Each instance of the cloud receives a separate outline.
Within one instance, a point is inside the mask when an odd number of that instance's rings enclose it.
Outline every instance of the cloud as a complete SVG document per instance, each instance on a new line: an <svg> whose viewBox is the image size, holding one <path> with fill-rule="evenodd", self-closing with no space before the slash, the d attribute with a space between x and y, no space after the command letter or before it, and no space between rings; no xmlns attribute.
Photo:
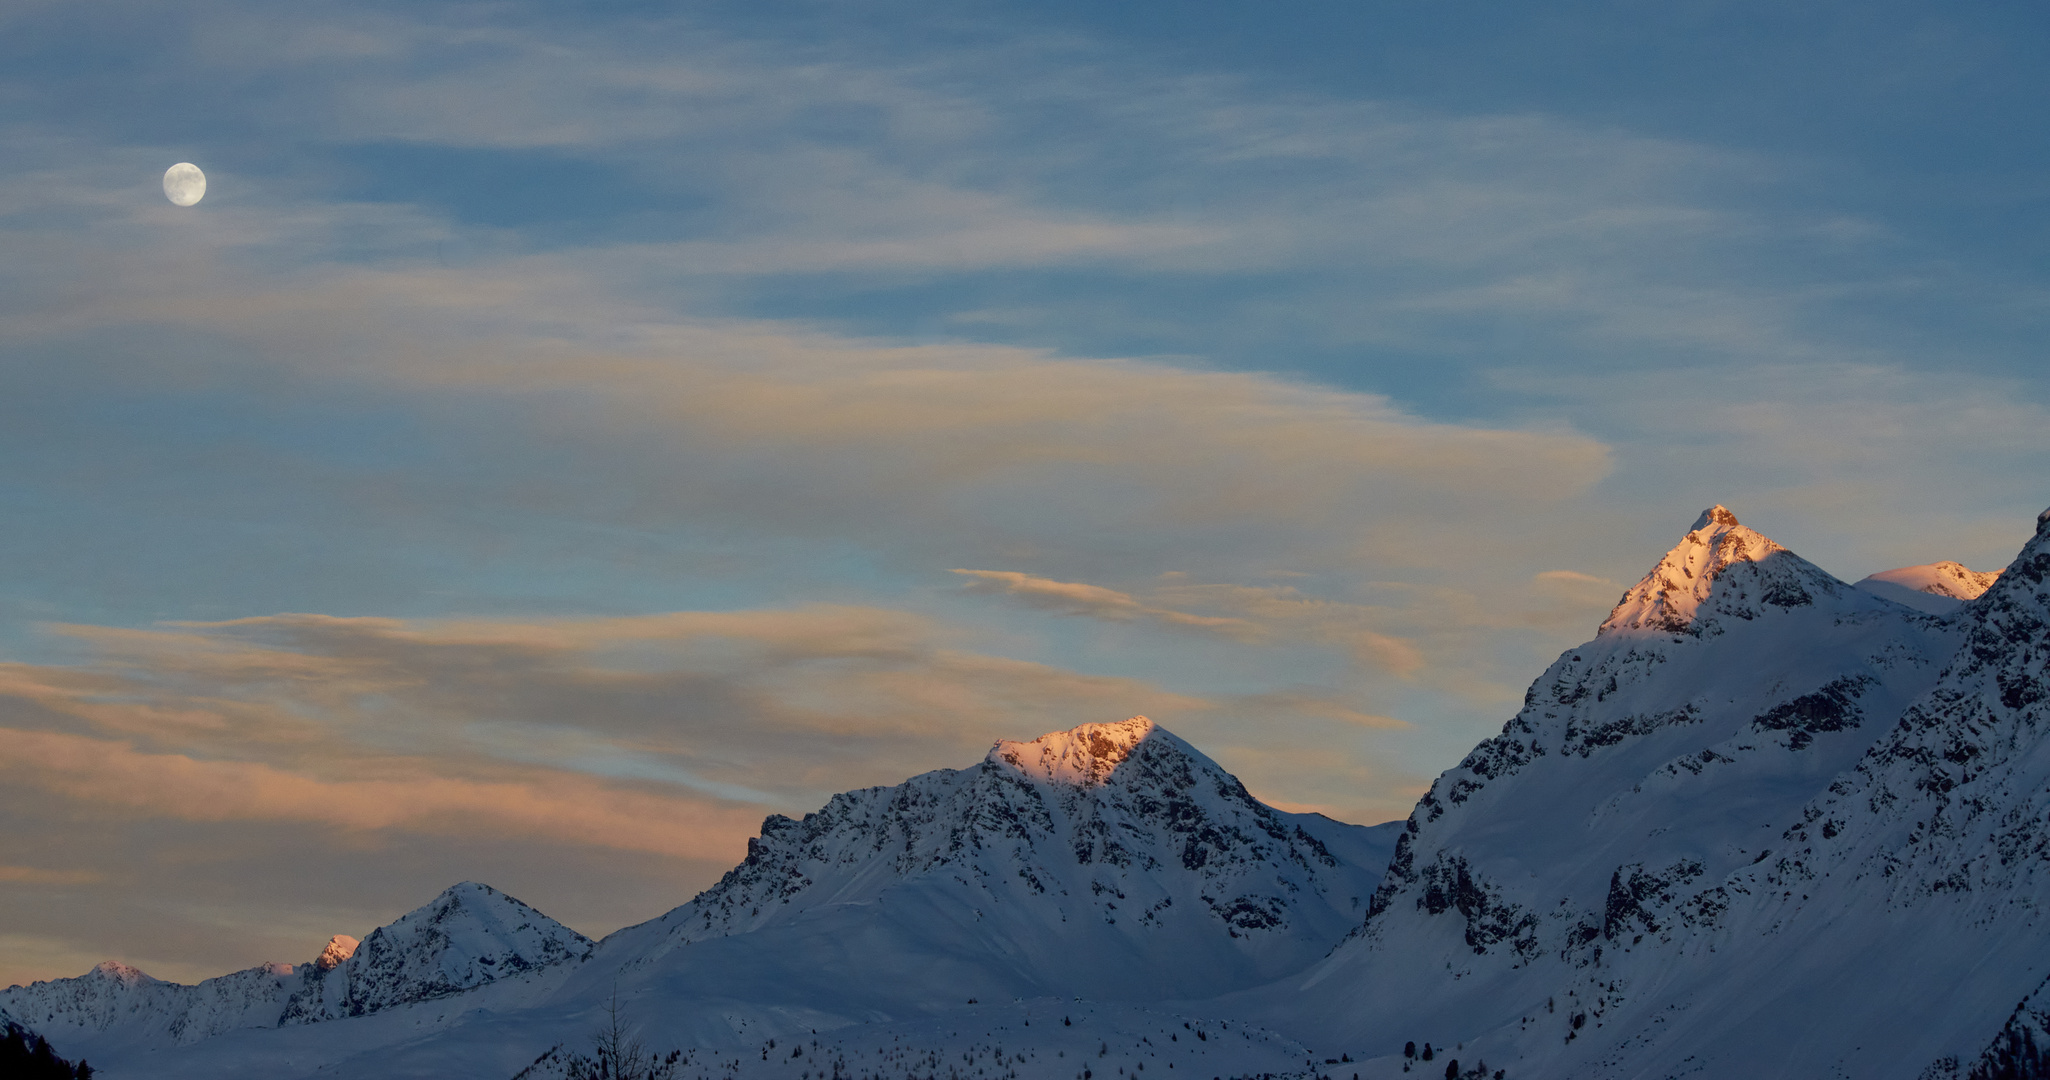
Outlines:
<svg viewBox="0 0 2050 1080"><path fill-rule="evenodd" d="M1243 695L1231 701L1231 707L1240 712L1255 714L1293 713L1298 715L1335 720L1361 728L1377 730L1403 730L1412 727L1409 723L1393 717L1360 711L1351 704L1324 693L1282 690Z"/></svg>
<svg viewBox="0 0 2050 1080"><path fill-rule="evenodd" d="M73 886L97 884L105 880L106 874L90 870L64 870L8 865L0 865L0 882L25 885Z"/></svg>
<svg viewBox="0 0 2050 1080"><path fill-rule="evenodd" d="M1424 667L1425 657L1411 641L1371 628L1391 621L1397 613L1383 606L1352 604L1309 596L1292 586L1244 586L1191 584L1179 573L1151 591L1147 600L1100 586L1051 580L1013 571L952 570L973 578L968 592L1006 597L1030 607L1117 622L1149 622L1165 627L1217 633L1246 644L1312 643L1339 646L1357 663L1405 677ZM1203 610L1230 614L1202 614Z"/></svg>
<svg viewBox="0 0 2050 1080"><path fill-rule="evenodd" d="M791 609L555 620L406 620L297 614L137 630L70 625L52 628L92 650L77 667L10 665L0 695L16 722L48 731L15 766L78 798L106 783L167 813L316 819L351 829L418 829L458 818L596 843L702 858L701 841L731 848L762 812L732 805L736 799L798 812L859 781L894 782L919 769L971 763L998 737L1027 737L1102 716L1146 712L1164 717L1214 708L1210 702L1124 678L1087 675L958 648L962 635L919 615L882 609L818 606ZM685 831L646 822L695 820ZM131 771L158 779L127 785Z"/></svg>
<svg viewBox="0 0 2050 1080"><path fill-rule="evenodd" d="M254 762L204 761L186 755L141 753L122 743L61 733L3 729L12 752L1 768L15 781L75 800L122 807L186 821L310 821L347 830L398 830L459 833L482 828L601 847L687 858L706 858L731 852L733 836L759 823L754 812L689 804L683 800L624 792L567 777L493 783L434 776L418 762L385 761L381 779L324 780Z"/></svg>
<svg viewBox="0 0 2050 1080"><path fill-rule="evenodd" d="M1131 595L1092 585L1056 581L1012 571L990 571L955 569L950 572L974 578L967 591L1007 595L1025 604L1066 614L1120 621L1149 620L1166 626L1214 632L1243 641L1252 641L1262 636L1262 628L1244 619L1204 616L1142 604Z"/></svg>

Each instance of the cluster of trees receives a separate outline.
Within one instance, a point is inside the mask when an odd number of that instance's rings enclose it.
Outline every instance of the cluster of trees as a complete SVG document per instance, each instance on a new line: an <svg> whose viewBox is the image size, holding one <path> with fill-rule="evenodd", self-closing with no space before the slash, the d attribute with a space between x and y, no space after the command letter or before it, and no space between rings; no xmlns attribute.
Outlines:
<svg viewBox="0 0 2050 1080"><path fill-rule="evenodd" d="M46 1040L37 1034L12 1023L6 1023L4 1038L0 1038L0 1076L12 1080L90 1080L95 1071L83 1059L75 1066L57 1055Z"/></svg>
<svg viewBox="0 0 2050 1080"><path fill-rule="evenodd" d="M1477 1061L1473 1067L1466 1069L1461 1068L1457 1058L1448 1061L1444 1071L1445 1080L1505 1080L1507 1070L1499 1069L1490 1073L1484 1060ZM1424 1043L1420 1052L1414 1040L1406 1043L1403 1051L1405 1072L1409 1071L1411 1060L1431 1061L1436 1054L1428 1042Z"/></svg>

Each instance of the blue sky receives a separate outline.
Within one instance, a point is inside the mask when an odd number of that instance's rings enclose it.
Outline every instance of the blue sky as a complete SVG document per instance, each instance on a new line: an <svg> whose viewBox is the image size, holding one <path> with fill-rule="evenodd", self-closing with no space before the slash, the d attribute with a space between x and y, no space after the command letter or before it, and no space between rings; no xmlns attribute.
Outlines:
<svg viewBox="0 0 2050 1080"><path fill-rule="evenodd" d="M717 876L766 812L803 813L834 791L976 761L992 740L1145 712L1214 755L1268 800L1366 822L1402 815L1425 782L1513 713L1524 687L1714 502L1844 578L1934 559L2004 565L2044 504L2046 263L2045 16L2033 5L1781 4L619 4L75 5L27 1L0 11L0 402L0 726L14 746L0 798L0 980L67 974L110 956L180 979L311 953L333 932L361 933L461 877L489 881L591 933L658 914ZM209 173L207 199L181 210L157 190L163 169L189 159Z"/></svg>

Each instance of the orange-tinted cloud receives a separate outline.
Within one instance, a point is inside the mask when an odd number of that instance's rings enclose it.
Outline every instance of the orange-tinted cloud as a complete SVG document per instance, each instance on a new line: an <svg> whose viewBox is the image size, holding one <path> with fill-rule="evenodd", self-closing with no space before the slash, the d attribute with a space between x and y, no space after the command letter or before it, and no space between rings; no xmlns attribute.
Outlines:
<svg viewBox="0 0 2050 1080"><path fill-rule="evenodd" d="M0 767L11 783L31 785L74 799L191 821L271 820L313 822L350 830L398 830L457 834L475 829L686 858L731 856L737 839L760 824L759 811L620 789L570 774L552 773L493 782L436 776L429 761L379 761L388 776L372 779L326 779L257 762L205 760L182 754L145 753L124 742L56 732L0 728L8 752Z"/></svg>

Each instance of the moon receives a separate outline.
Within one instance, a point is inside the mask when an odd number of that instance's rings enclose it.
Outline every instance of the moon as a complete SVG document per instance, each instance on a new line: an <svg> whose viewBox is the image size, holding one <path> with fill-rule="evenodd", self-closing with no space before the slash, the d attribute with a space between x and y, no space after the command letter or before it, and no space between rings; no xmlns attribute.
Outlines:
<svg viewBox="0 0 2050 1080"><path fill-rule="evenodd" d="M206 179L204 173L195 165L188 162L182 162L172 166L165 172L162 183L165 195L170 202L181 207L189 207L201 201L206 191Z"/></svg>

